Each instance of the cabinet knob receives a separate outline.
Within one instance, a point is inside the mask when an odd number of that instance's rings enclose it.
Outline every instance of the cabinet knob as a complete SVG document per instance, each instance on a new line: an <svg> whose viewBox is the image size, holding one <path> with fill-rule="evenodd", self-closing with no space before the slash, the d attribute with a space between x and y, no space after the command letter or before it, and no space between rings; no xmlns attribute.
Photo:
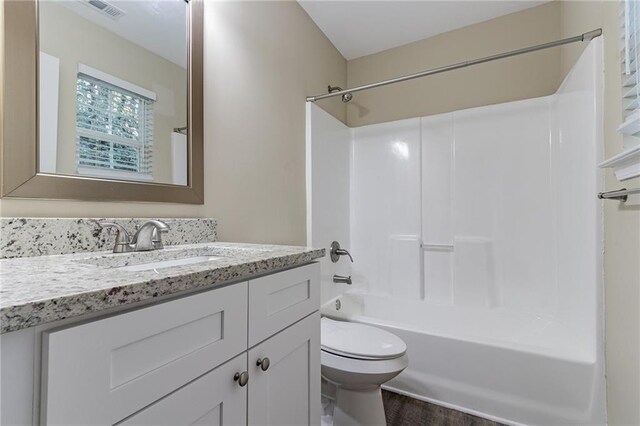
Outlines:
<svg viewBox="0 0 640 426"><path fill-rule="evenodd" d="M257 360L256 365L260 367L262 371L267 371L270 365L270 361L268 357L266 357Z"/></svg>
<svg viewBox="0 0 640 426"><path fill-rule="evenodd" d="M247 371L245 371L241 373L240 372L236 372L234 376L234 381L238 381L239 386L243 387L246 386L249 380L249 375Z"/></svg>

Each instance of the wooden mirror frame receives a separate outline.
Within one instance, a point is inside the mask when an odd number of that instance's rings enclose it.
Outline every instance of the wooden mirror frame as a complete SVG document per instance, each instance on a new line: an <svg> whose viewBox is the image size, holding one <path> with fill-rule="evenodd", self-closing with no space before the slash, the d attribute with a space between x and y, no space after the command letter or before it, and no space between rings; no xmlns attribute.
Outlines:
<svg viewBox="0 0 640 426"><path fill-rule="evenodd" d="M203 136L203 0L191 0L187 1L188 13L188 76L187 101L188 173L186 186L157 183L142 183L68 175L60 175L38 172L38 1L34 0L8 0L2 2L3 44L0 49L3 53L2 64L3 72L2 91L0 95L0 149L1 155L0 196L10 198L68 199L98 201L164 202L171 203L204 204Z"/></svg>

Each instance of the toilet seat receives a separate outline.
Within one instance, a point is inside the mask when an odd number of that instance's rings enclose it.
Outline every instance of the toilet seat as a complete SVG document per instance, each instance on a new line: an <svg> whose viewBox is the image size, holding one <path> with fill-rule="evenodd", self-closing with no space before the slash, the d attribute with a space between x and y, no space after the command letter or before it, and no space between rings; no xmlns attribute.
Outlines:
<svg viewBox="0 0 640 426"><path fill-rule="evenodd" d="M321 347L322 351L338 356L361 360L391 360L402 357L406 352L406 344L398 337L393 334L381 329L363 324L338 321L323 317L321 321Z"/></svg>
<svg viewBox="0 0 640 426"><path fill-rule="evenodd" d="M392 359L369 360L352 358L337 355L327 351L321 350L321 365L326 368L338 371L348 372L349 374L370 375L377 375L396 374L406 368L408 364L408 358L406 354L400 356Z"/></svg>

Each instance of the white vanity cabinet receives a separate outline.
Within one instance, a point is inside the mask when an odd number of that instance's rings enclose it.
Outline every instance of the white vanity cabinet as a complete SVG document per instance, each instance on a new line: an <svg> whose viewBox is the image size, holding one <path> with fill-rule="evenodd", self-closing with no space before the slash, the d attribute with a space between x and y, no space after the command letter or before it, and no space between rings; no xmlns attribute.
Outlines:
<svg viewBox="0 0 640 426"><path fill-rule="evenodd" d="M249 350L249 395L248 424L257 426L314 425L320 423L320 313L316 312L290 327ZM268 359L268 368L264 369L264 361Z"/></svg>
<svg viewBox="0 0 640 426"><path fill-rule="evenodd" d="M156 425L200 424L205 425L319 425L320 358L319 266L315 263L242 282L80 324L43 332L40 410L39 423L50 425Z"/></svg>
<svg viewBox="0 0 640 426"><path fill-rule="evenodd" d="M64 425L114 424L216 367L246 349L247 321L247 282L237 284L90 322L43 333L42 412L41 422L45 424Z"/></svg>
<svg viewBox="0 0 640 426"><path fill-rule="evenodd" d="M164 398L147 408L118 424L124 426L147 426L151 425L164 426L192 425L205 426L230 425L245 425L247 420L247 392L246 387L241 387L231 379L237 371L245 371L248 356L244 353Z"/></svg>

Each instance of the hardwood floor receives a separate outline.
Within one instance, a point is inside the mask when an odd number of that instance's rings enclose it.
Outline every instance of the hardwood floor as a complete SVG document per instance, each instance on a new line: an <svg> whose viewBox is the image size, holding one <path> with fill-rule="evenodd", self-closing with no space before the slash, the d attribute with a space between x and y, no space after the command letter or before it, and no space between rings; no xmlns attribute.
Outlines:
<svg viewBox="0 0 640 426"><path fill-rule="evenodd" d="M382 392L386 417L387 426L495 426L505 426L500 423L450 409L384 390Z"/></svg>

